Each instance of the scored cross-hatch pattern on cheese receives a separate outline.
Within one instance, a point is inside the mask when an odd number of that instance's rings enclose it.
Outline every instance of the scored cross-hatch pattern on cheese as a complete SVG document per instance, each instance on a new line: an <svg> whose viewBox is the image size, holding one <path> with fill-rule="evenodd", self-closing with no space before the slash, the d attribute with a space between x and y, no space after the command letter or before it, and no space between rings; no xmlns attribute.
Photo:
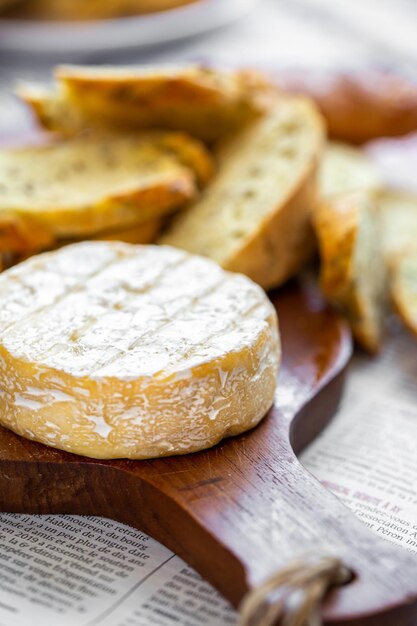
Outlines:
<svg viewBox="0 0 417 626"><path fill-rule="evenodd" d="M184 285L187 294L180 295L189 299L177 310L178 298L163 304L161 312L156 295L160 280L165 272L164 283L175 283L175 269L186 264L198 270L199 259L187 258L174 252L172 265L166 266L166 258L159 268L154 261L152 267L147 263L145 254L141 259L127 255L93 273L84 283L74 285L69 291L61 293L59 298L50 303L50 308L32 312L23 327L18 321L8 327L4 344L26 353L32 358L42 358L52 367L62 367L82 374L100 374L100 368L115 363L115 359L138 347L140 357L146 345L145 340L151 334L151 352L145 356L155 358L159 345L156 333L169 324L176 326L176 321L168 318L163 306L170 304L170 316L177 315L187 309L187 337L182 338L194 344L204 339L206 344L214 337L203 323L204 318L199 317L197 326L190 328L192 307L196 305L204 306L205 298L212 296L214 289L218 288L216 307L219 314L220 331L232 331L234 320L227 316L227 290L221 284L222 273L218 271L216 280L206 271L203 263L201 280L198 284ZM141 298L141 311L148 301L153 301L147 315L141 315L140 322L130 334L134 337L133 343L126 331L128 327L112 328L107 308L123 304L123 314L137 317L138 306L129 307L129 299ZM115 348L104 362L97 361L94 349L102 337ZM84 364L77 361L79 354L73 352L74 334L85 349L93 351L93 355L86 354L88 361ZM118 286L107 283L113 277L124 276L124 269L128 275L130 269L139 273L134 276L136 283L130 290L126 279L117 279ZM146 370L141 371L135 368L134 375L155 374L164 365L154 363L154 369L147 364ZM60 329L67 328L66 336L59 332L60 343L50 344L55 322ZM246 302L244 297L234 302L232 313L249 313L246 306L240 311L240 306ZM175 352L169 355L171 367L175 366L175 360L180 354L176 345ZM116 362L113 373L124 374L123 365ZM104 323L100 324L100 313L107 316ZM140 334L140 327L146 325L146 333ZM190 267L183 267L182 272L185 276ZM88 289L87 301L81 299ZM135 325L135 318L127 320ZM210 324L215 324L216 319L210 319ZM190 347L184 344L184 353ZM119 310L118 318L123 316ZM164 338L169 340L169 333Z"/></svg>
<svg viewBox="0 0 417 626"><path fill-rule="evenodd" d="M171 248L94 243L71 246L29 261L0 278L1 321L7 330L0 334L0 368L10 373L15 393L3 388L0 400L13 423L4 424L21 433L47 443L93 456L131 456L137 458L200 449L216 442L225 435L244 430L258 422L272 402L279 357L275 312L261 289L243 276L226 273L212 262ZM30 422L29 413L48 413L48 433L39 434L37 425L22 432L22 410ZM42 281L42 272L53 275L55 263L60 254L60 284L49 290L49 281ZM20 286L26 294L31 282L36 294L28 311L19 294ZM105 440L105 445L83 441L94 433ZM93 266L88 267L91 245L97 254ZM36 372L22 372L26 367L22 362L36 365ZM74 436L79 445L64 444Z"/></svg>
<svg viewBox="0 0 417 626"><path fill-rule="evenodd" d="M101 270L116 258L116 249L97 248L94 252L84 247L79 247L78 262L75 266L67 263L66 252L69 248L63 250L59 258L50 254L45 254L30 260L30 272L22 271L21 265L15 267L6 274L0 275L0 298L2 302L0 313L1 335L6 334L16 323L16 316L22 311L27 312L24 318L52 304L65 293L65 289L78 289L81 284L76 278L87 277Z"/></svg>

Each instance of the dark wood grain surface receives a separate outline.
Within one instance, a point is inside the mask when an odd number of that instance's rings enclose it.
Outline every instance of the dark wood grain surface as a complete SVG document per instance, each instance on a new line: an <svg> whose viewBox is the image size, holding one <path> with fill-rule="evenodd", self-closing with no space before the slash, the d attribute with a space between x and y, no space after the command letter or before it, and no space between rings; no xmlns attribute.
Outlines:
<svg viewBox="0 0 417 626"><path fill-rule="evenodd" d="M417 623L417 558L375 536L309 474L297 460L294 450L298 451L322 429L336 409L342 388L344 371L351 352L350 336L343 322L324 306L319 296L311 288L292 285L271 296L278 309L283 337L284 360L278 383L276 405L258 428L241 436L227 440L210 450L186 456L146 461L98 461L72 455L25 440L5 430L0 431L0 509L9 512L94 514L110 517L139 528L162 542L185 559L236 605L247 591L294 558L319 553L340 556L355 574L353 582L331 593L324 608L326 624L369 626L411 626Z"/></svg>

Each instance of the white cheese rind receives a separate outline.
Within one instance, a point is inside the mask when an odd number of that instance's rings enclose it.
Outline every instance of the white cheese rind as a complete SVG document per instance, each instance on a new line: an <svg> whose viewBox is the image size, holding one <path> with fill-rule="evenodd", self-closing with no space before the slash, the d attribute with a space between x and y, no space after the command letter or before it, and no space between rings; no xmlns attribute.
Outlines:
<svg viewBox="0 0 417 626"><path fill-rule="evenodd" d="M60 449L97 458L128 458L137 459L192 452L212 446L224 437L242 432L256 425L272 405L280 356L280 348L276 313L262 289L243 276L226 272L212 262L169 247L159 246L136 246L113 242L85 242L32 258L0 276L0 423L21 435Z"/></svg>

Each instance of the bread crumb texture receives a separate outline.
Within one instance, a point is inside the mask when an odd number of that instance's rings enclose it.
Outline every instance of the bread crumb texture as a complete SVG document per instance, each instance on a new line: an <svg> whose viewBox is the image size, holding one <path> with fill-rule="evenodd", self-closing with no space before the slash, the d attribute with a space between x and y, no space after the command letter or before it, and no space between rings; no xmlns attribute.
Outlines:
<svg viewBox="0 0 417 626"><path fill-rule="evenodd" d="M382 186L382 180L376 167L368 156L361 150L347 144L333 142L329 142L326 147L320 169L319 180L320 193L322 197L328 197L332 195L363 189L376 190Z"/></svg>
<svg viewBox="0 0 417 626"><path fill-rule="evenodd" d="M385 259L388 266L391 267L396 264L396 259L403 256L404 252L413 250L417 251L417 196L403 191L383 189L379 195L378 202L378 214L382 232L382 245Z"/></svg>
<svg viewBox="0 0 417 626"><path fill-rule="evenodd" d="M314 245L310 223L311 214L317 200L316 173L324 142L324 133L321 119L312 103L304 98L283 97L278 100L269 113L228 142L219 155L219 172L200 199L174 219L161 241L213 259L226 269L244 273L266 288L277 286L298 270L310 255Z"/></svg>
<svg viewBox="0 0 417 626"><path fill-rule="evenodd" d="M198 194L197 184L207 182L213 169L213 162L207 151L199 142L179 133L155 133L135 135L86 135L65 140L60 139L43 145L0 151L0 228L4 217L11 214L22 223L37 224L40 239L86 237L103 231L117 229L152 221L178 209Z"/></svg>
<svg viewBox="0 0 417 626"><path fill-rule="evenodd" d="M17 93L32 109L39 122L48 129L71 133L88 128L102 128L115 130L160 128L186 131L196 137L211 142L240 127L263 112L271 94L277 90L259 73L252 71L234 71L220 70L198 65L172 65L159 67L71 66L59 66L56 70L56 85L52 88L34 84L21 85Z"/></svg>
<svg viewBox="0 0 417 626"><path fill-rule="evenodd" d="M395 263L391 269L391 294L395 308L405 325L413 334L417 336L417 249L404 252L402 256L397 258Z"/></svg>
<svg viewBox="0 0 417 626"><path fill-rule="evenodd" d="M321 263L320 278L321 287L327 299L341 310L346 316L351 326L353 334L359 345L369 352L374 353L378 351L382 342L384 319L386 308L387 274L380 243L381 235L377 216L376 195L369 191L364 190L333 196L325 201L315 212L314 223L319 245Z"/></svg>

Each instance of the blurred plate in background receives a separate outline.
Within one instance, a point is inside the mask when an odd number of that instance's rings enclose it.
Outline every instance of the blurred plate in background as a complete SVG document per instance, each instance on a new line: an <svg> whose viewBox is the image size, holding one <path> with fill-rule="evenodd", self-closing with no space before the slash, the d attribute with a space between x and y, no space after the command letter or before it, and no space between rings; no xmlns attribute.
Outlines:
<svg viewBox="0 0 417 626"><path fill-rule="evenodd" d="M50 53L86 53L126 49L151 46L161 44L202 33L224 25L244 14L255 4L256 0L199 0L194 3L170 10L140 16L84 22L54 22L8 19L0 19L0 50L4 51L45 54Z"/></svg>

